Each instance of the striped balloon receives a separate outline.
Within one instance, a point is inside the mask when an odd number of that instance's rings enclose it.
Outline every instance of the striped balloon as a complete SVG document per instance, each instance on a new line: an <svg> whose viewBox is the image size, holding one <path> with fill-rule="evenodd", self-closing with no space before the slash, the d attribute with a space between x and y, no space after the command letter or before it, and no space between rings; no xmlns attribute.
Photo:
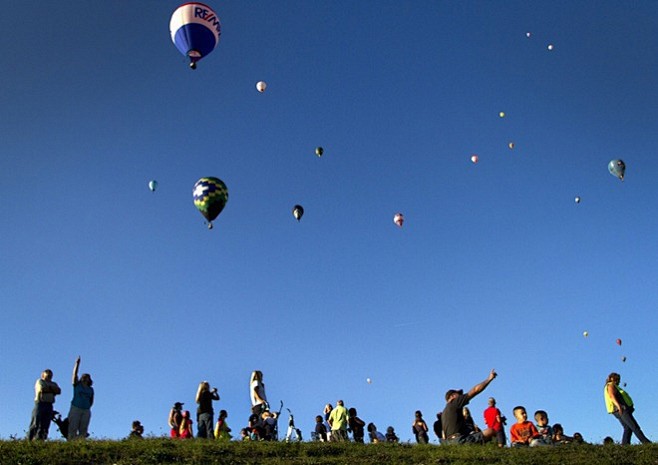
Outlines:
<svg viewBox="0 0 658 465"><path fill-rule="evenodd" d="M209 6L198 2L188 2L178 7L172 15L170 22L170 32L172 40L179 51L190 59L190 67L195 70L197 62L214 50L218 43L221 33L221 27L219 17Z"/></svg>

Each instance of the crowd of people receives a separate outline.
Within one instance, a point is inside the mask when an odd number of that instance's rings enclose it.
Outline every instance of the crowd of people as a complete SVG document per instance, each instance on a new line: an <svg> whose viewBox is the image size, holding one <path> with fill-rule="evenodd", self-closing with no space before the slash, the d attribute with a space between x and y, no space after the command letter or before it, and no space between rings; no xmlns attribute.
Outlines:
<svg viewBox="0 0 658 465"><path fill-rule="evenodd" d="M56 396L61 395L61 389L53 379L53 371L45 369L35 384L35 401L28 433L28 440L47 440L51 421L55 421L66 440L87 439L94 396L93 381L88 372L78 376L81 358L77 357L72 376L73 395L68 416L64 421L53 406ZM492 369L487 378L474 386L465 394L463 390L449 389L445 395L446 404L433 424L433 432L441 444L483 444L494 441L500 448L508 444L505 428L507 419L496 406L496 400L489 396L487 408L483 412L485 429L479 428L467 406L473 398L485 390L498 375ZM212 388L207 381L202 381L198 387L195 399L197 431L195 436L191 412L183 409L184 403L175 401L168 418L171 438L183 439L200 438L230 441L233 437L227 422L228 412L221 409L215 424L213 402L221 400L217 388ZM349 441L364 443L367 434L370 443L396 443L400 441L393 427L389 425L383 435L372 422L366 424L358 415L356 408L346 408L342 399L334 406L326 403L323 415L317 415L315 429L312 434L313 440L342 442ZM509 429L509 447L529 447L584 443L582 435L576 432L571 436L565 435L563 427L558 423L550 426L548 413L542 409L534 412L534 422L528 420L528 414L524 406L513 407L515 422ZM240 441L275 441L279 439L278 423L280 412L271 411L267 398L262 371L252 371L249 383L251 411L247 424L240 432ZM651 442L644 434L633 415L634 405L630 395L620 386L621 376L613 372L607 377L603 393L607 411L619 421L623 429L621 445L630 444L633 433L642 444ZM416 410L412 424L412 431L418 444L430 443L429 429L421 411ZM128 438L143 438L144 427L139 420L134 420ZM301 440L301 431L295 428L291 413L286 440L290 440L291 432L297 432L296 440ZM611 437L605 437L604 444L615 443Z"/></svg>

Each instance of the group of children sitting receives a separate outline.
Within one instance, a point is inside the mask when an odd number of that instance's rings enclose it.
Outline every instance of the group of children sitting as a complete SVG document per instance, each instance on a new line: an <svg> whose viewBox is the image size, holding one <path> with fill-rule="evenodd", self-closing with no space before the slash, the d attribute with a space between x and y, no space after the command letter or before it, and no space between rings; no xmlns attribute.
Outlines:
<svg viewBox="0 0 658 465"><path fill-rule="evenodd" d="M534 415L536 425L527 420L527 414L526 409L522 406L517 406L512 410L517 421L510 429L510 442L512 447L526 447L547 446L571 443L584 443L581 433L574 433L574 437L566 436L561 425L557 423L550 427L548 416L546 412L542 410L537 410Z"/></svg>

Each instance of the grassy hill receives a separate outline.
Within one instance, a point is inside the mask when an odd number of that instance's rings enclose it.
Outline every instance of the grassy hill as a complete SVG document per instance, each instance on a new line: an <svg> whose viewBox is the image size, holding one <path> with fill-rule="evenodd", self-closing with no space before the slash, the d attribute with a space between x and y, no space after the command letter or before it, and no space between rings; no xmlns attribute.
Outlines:
<svg viewBox="0 0 658 465"><path fill-rule="evenodd" d="M311 443L263 443L222 442L199 440L186 441L155 438L142 440L122 441L96 440L70 443L57 441L31 443L24 440L0 441L0 464L25 465L69 465L84 464L105 465L190 464L328 464L370 465L389 464L447 464L462 465L469 464L488 465L495 464L642 465L658 465L658 445L626 446L579 445L526 449L499 449L493 445L487 446L449 446L397 444Z"/></svg>

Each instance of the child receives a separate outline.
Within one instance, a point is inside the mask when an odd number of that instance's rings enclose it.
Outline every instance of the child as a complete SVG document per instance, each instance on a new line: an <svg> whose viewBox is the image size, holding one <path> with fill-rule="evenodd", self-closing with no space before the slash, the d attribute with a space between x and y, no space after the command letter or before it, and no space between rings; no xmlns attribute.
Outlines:
<svg viewBox="0 0 658 465"><path fill-rule="evenodd" d="M190 418L190 412L186 410L182 412L182 417L181 422L179 428L179 434L178 438L185 439L193 438L193 432L192 425L193 421Z"/></svg>
<svg viewBox="0 0 658 465"><path fill-rule="evenodd" d="M527 412L523 406L518 406L513 409L514 416L517 421L510 429L510 439L512 447L518 447L529 446L532 439L539 437L539 434L533 423L527 420Z"/></svg>
<svg viewBox="0 0 658 465"><path fill-rule="evenodd" d="M385 442L386 440L385 436L377 430L376 426L372 422L367 425L367 429L371 443L374 443Z"/></svg>
<svg viewBox="0 0 658 465"><path fill-rule="evenodd" d="M242 428L240 432L241 440L244 441L251 441L251 437L247 428Z"/></svg>
<svg viewBox="0 0 658 465"><path fill-rule="evenodd" d="M143 439L143 433L144 429L140 421L136 420L132 422L132 429L129 435L129 439Z"/></svg>
<svg viewBox="0 0 658 465"><path fill-rule="evenodd" d="M315 419L316 419L315 433L316 435L317 440L318 440L322 442L327 442L327 431L326 426L325 426L323 417L319 415L317 415Z"/></svg>
<svg viewBox="0 0 658 465"><path fill-rule="evenodd" d="M215 438L221 440L226 440L230 441L232 437L231 433L231 428L229 428L226 422L226 419L228 415L226 410L221 410L219 414L218 420L214 432Z"/></svg>
<svg viewBox="0 0 658 465"><path fill-rule="evenodd" d="M539 446L552 445L553 430L548 423L548 417L546 412L542 410L539 410L535 412L534 416L539 437L531 441L530 446L534 447Z"/></svg>
<svg viewBox="0 0 658 465"><path fill-rule="evenodd" d="M565 435L562 425L557 422L553 427L553 443L557 445L562 444L567 444L572 442L573 438Z"/></svg>
<svg viewBox="0 0 658 465"><path fill-rule="evenodd" d="M392 443L396 443L399 442L399 439L395 433L394 428L390 425L387 429L386 438L386 442Z"/></svg>

